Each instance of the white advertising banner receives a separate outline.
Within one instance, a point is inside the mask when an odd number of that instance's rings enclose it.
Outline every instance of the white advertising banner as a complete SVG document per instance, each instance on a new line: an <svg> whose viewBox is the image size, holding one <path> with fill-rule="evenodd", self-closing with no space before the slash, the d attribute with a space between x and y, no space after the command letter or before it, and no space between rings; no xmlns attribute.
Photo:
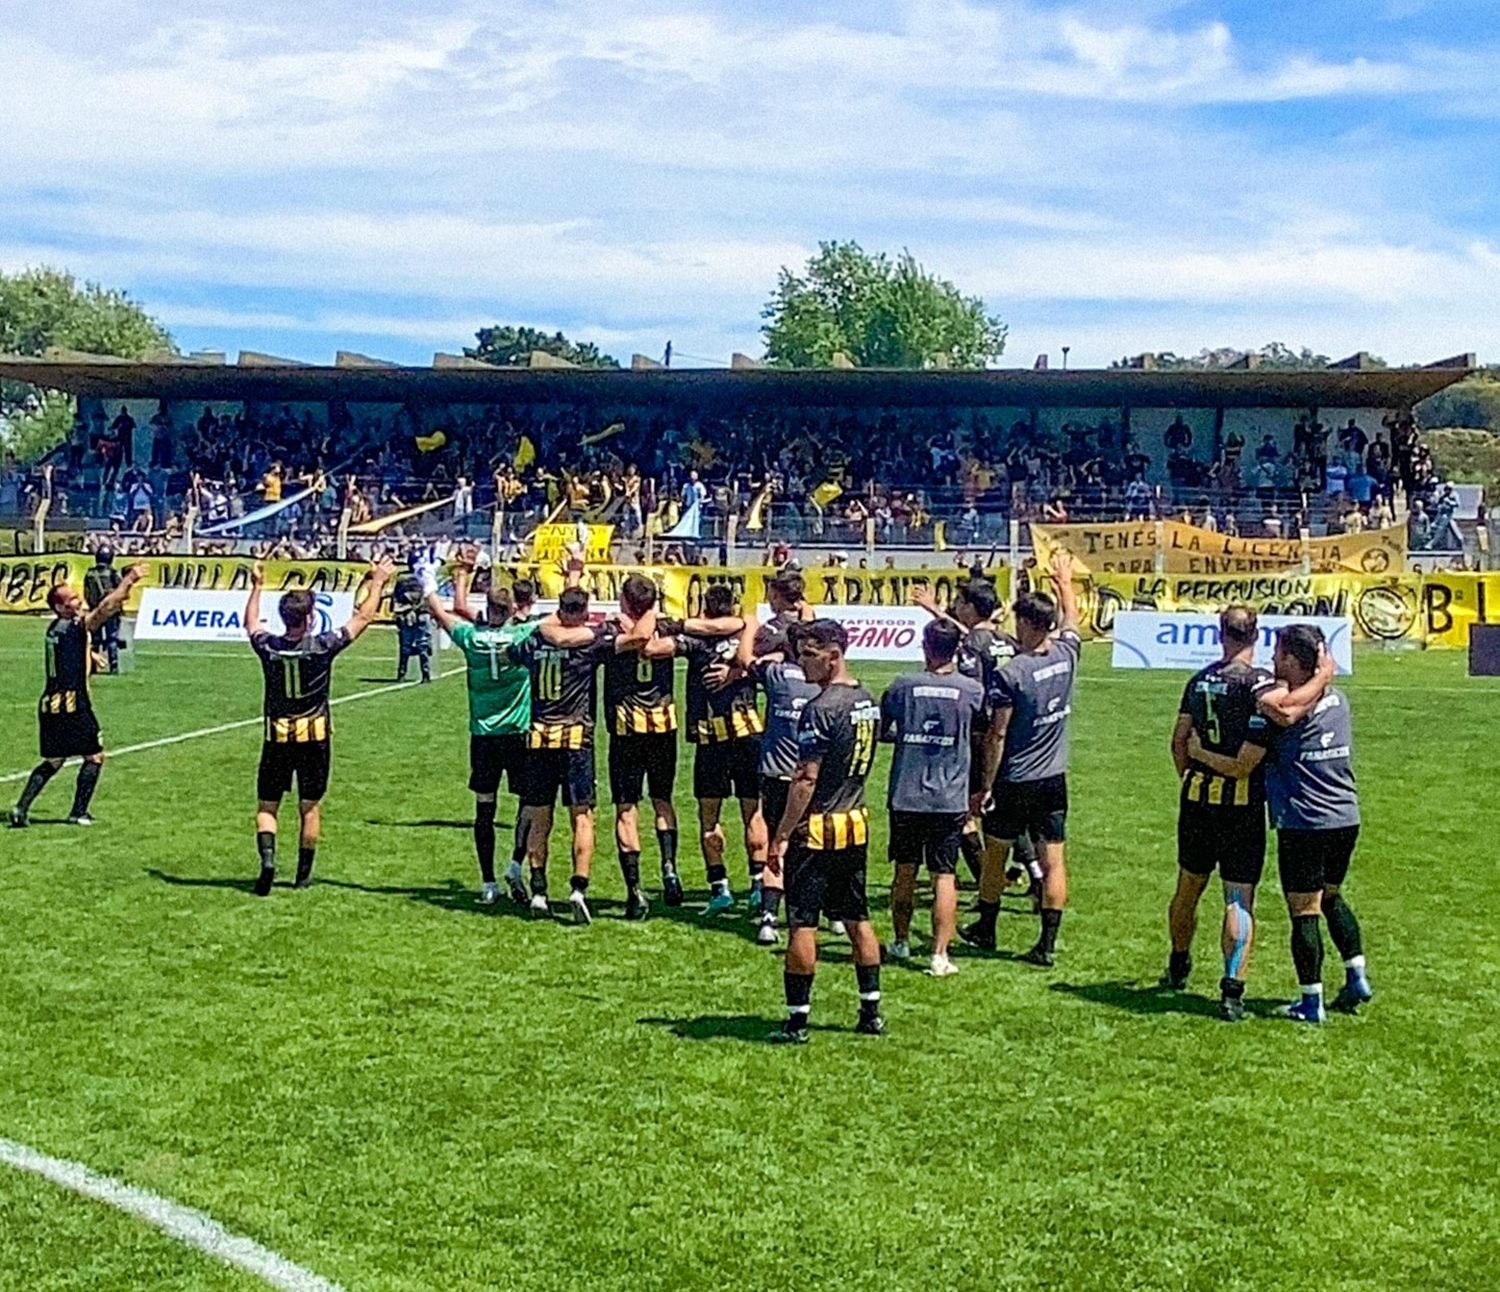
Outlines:
<svg viewBox="0 0 1500 1292"><path fill-rule="evenodd" d="M1151 611L1121 611L1113 620L1113 667L1123 669L1151 669L1195 671L1222 657L1217 615L1204 613L1167 613ZM1312 624L1322 631L1341 674L1353 673L1351 621L1346 618L1264 615L1258 617L1260 637L1256 651L1256 665L1271 669L1276 630L1297 623Z"/></svg>
<svg viewBox="0 0 1500 1292"><path fill-rule="evenodd" d="M213 591L149 587L143 591L135 627L135 639L214 642L243 641L246 635L243 618L248 593L237 591ZM319 633L334 630L347 622L354 612L354 592L315 592L312 631ZM261 628L275 635L285 631L277 608L281 593L267 590L262 594Z"/></svg>
<svg viewBox="0 0 1500 1292"><path fill-rule="evenodd" d="M918 663L922 661L922 632L933 619L927 612L912 606L872 606L821 604L815 607L818 618L834 619L844 625L849 635L848 659L855 660ZM773 612L763 602L758 610L762 621L768 620Z"/></svg>

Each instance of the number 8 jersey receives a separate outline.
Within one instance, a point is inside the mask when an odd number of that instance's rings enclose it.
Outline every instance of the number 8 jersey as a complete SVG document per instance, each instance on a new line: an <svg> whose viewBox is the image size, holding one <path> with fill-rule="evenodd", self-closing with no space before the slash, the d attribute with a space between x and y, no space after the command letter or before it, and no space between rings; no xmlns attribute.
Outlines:
<svg viewBox="0 0 1500 1292"><path fill-rule="evenodd" d="M258 632L250 637L251 644L262 665L264 680L265 741L272 743L294 743L327 742L331 731L329 699L333 659L351 643L347 633L343 630L294 638Z"/></svg>
<svg viewBox="0 0 1500 1292"><path fill-rule="evenodd" d="M835 850L868 843L868 819L864 797L865 781L871 769L879 735L880 708L862 684L830 684L804 706L798 728L799 757L805 761L818 760L820 768L805 824L807 847L812 850Z"/></svg>

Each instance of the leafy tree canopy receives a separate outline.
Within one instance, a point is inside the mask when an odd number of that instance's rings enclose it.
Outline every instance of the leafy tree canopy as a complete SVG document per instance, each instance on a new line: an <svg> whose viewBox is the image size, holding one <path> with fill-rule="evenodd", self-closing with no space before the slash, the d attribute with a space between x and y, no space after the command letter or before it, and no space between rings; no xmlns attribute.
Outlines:
<svg viewBox="0 0 1500 1292"><path fill-rule="evenodd" d="M621 365L614 357L604 353L592 342L573 342L560 331L550 334L528 326L496 326L480 328L476 334L477 345L464 349L465 356L499 366L526 366L532 351L543 351L581 367L618 369Z"/></svg>
<svg viewBox="0 0 1500 1292"><path fill-rule="evenodd" d="M952 283L929 272L906 250L896 258L868 253L852 242L824 242L800 273L783 266L774 293L763 310L766 360L776 366L798 368L829 367L840 352L862 368L922 368L946 365L953 368L982 369L1003 353L1008 329L977 297L966 296Z"/></svg>

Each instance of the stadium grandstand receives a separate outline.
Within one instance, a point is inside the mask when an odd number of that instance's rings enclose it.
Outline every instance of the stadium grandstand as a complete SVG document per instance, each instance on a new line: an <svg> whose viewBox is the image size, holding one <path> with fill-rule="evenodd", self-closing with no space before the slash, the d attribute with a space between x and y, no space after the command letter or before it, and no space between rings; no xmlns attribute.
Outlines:
<svg viewBox="0 0 1500 1292"><path fill-rule="evenodd" d="M699 562L786 545L895 561L901 552L984 551L1025 542L1029 522L1176 519L1239 536L1325 535L1408 523L1411 550L1461 552L1476 503L1439 480L1413 410L1471 370L1472 355L1407 370L1372 366L1360 355L1321 371L1155 370L1148 355L1129 367L1105 370L878 371L765 369L741 359L730 370L668 370L641 360L627 371L582 370L537 355L529 368L501 368L440 354L431 367L404 367L344 352L333 366L313 366L246 352L232 365L215 355L136 363L84 355L0 359L0 379L73 395L78 411L69 437L40 463L7 462L0 476L0 523L21 547L44 526L50 547L86 546L104 532L123 550L170 553L215 543L310 558L363 554L371 544L470 536L515 545L545 520L612 524L615 559Z"/></svg>

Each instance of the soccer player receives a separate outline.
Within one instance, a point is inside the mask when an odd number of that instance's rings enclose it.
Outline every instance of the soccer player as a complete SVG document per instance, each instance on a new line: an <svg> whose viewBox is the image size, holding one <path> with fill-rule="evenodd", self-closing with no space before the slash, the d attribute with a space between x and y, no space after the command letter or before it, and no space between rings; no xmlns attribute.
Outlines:
<svg viewBox="0 0 1500 1292"><path fill-rule="evenodd" d="M147 576L148 567L141 563L127 571L119 583L87 609L77 591L65 584L53 586L47 602L55 617L45 633L45 683L38 710L41 761L32 772L9 818L12 828L26 828L33 803L70 756L82 758L68 823L85 827L94 824L88 810L100 776L105 757L88 687L92 662L90 635L122 610L132 587Z"/></svg>
<svg viewBox="0 0 1500 1292"><path fill-rule="evenodd" d="M890 853L896 872L891 894L894 939L889 949L891 959L907 961L918 869L925 864L933 879L933 952L928 972L936 978L958 973L948 954L955 928L957 904L956 869L971 796L972 725L986 704L980 683L959 673L955 661L962 637L957 626L942 618L929 623L923 632L924 672L897 677L881 700L882 738L895 744L889 783Z"/></svg>
<svg viewBox="0 0 1500 1292"><path fill-rule="evenodd" d="M766 824L760 812L760 738L765 727L757 706L754 680L737 675L718 688L709 685L709 670L735 661L742 621L734 616L733 591L725 585L709 586L704 597L705 616L720 625L725 635L716 638L685 633L676 639L676 651L688 660L686 693L689 741L695 745L694 796L698 802L701 843L711 895L704 914L716 914L734 907L734 900L725 863L726 839L721 821L723 801L738 798L753 897L760 888L766 860ZM708 627L699 621L689 621L687 628Z"/></svg>
<svg viewBox="0 0 1500 1292"><path fill-rule="evenodd" d="M1191 950L1199 901L1216 867L1220 868L1225 905L1221 942L1224 965L1219 1013L1227 1021L1241 1021L1245 1016L1243 994L1254 934L1254 898L1264 865L1266 836L1264 771L1258 764L1244 775L1225 775L1191 756L1191 744L1226 757L1236 757L1246 743L1265 748L1268 722L1258 709L1258 697L1275 686L1273 675L1253 665L1259 625L1256 612L1247 606L1231 606L1219 616L1222 658L1193 675L1184 691L1171 738L1171 752L1180 783L1177 886L1169 907L1170 959L1162 984L1176 991L1185 988L1192 966Z"/></svg>
<svg viewBox="0 0 1500 1292"><path fill-rule="evenodd" d="M1068 725L1081 650L1071 556L1060 552L1052 565L1058 601L1041 592L1024 593L1014 605L1020 652L997 671L990 699L993 717L986 741L983 784L992 784L992 805L985 818L985 835L998 846L987 853L979 889L978 920L963 930L965 940L978 947L993 950L1007 857L1015 840L1028 832L1038 839L1043 876L1039 940L1022 958L1035 965L1051 967L1067 894L1065 851L1069 750Z"/></svg>
<svg viewBox="0 0 1500 1292"><path fill-rule="evenodd" d="M593 921L586 899L593 857L596 780L594 753L598 665L617 648L618 627L607 623L589 631L583 644L574 645L553 639L554 626L571 629L588 627L589 597L584 589L569 586L561 593L555 624L545 620L538 631L511 648L511 658L528 666L531 682L532 712L521 779L521 803L529 819L526 826L532 915L550 919L546 866L554 808L559 795L570 816L573 844L569 900L575 924L586 925Z"/></svg>
<svg viewBox="0 0 1500 1292"><path fill-rule="evenodd" d="M257 849L261 866L253 891L261 897L269 896L275 878L278 816L281 800L296 781L300 827L295 888L309 886L321 827L320 805L329 781L332 731L329 696L334 658L369 629L395 568L387 558L372 566L370 590L347 624L335 632L311 633L314 593L301 589L284 592L278 606L285 632L274 636L260 628L260 609L264 580L263 563L254 565L243 624L250 644L262 665L264 684L264 739L257 780Z"/></svg>
<svg viewBox="0 0 1500 1292"><path fill-rule="evenodd" d="M465 658L470 720L470 789L475 797L473 835L481 876L480 904L491 905L500 899L495 870L495 826L498 792L503 777L513 793L519 795L532 716L531 674L525 665L514 661L510 651L537 631L538 625L527 615L518 618L512 589L491 583L483 623L475 624L466 608L459 615L460 589L468 580L455 577L455 605L450 610L438 596L434 574L428 570L424 576L425 605ZM504 873L510 898L524 907L531 901L523 881L522 863L526 857L526 814L518 807L511 860ZM472 554L464 552L457 559L456 573L469 574ZM592 638L587 628L574 630L584 642Z"/></svg>
<svg viewBox="0 0 1500 1292"><path fill-rule="evenodd" d="M84 599L90 607L98 606L121 582L121 574L113 567L114 554L111 548L102 545L96 553L95 565L86 572L84 579ZM111 675L119 672L119 629L122 612L118 609L109 618L97 624L91 634L92 649L104 655Z"/></svg>
<svg viewBox="0 0 1500 1292"><path fill-rule="evenodd" d="M783 872L791 934L783 972L788 1019L771 1040L786 1043L806 1043L817 953L816 934L822 914L845 923L851 944L860 1000L857 1033L880 1036L886 1028L880 1013L880 948L870 921L866 892L868 815L863 792L879 739L880 707L846 667L847 631L837 621L817 620L800 629L799 656L805 678L821 689L803 708L798 727L799 763L769 849L768 869Z"/></svg>
<svg viewBox="0 0 1500 1292"><path fill-rule="evenodd" d="M963 631L957 661L958 671L979 682L986 697L986 709L973 725L974 747L970 763L971 795L989 792L989 786L980 783L984 774L983 745L993 719L988 700L997 670L1020 650L1018 641L997 623L1001 605L993 581L975 577L956 589L950 616L944 616L929 588L921 587L913 591L912 602L936 617L949 619ZM1041 870L1034 839L1024 834L1014 842L1007 880L1028 880L1034 903L1040 908ZM976 883L981 878L985 848L980 817L972 815L966 823L961 843L962 856Z"/></svg>
<svg viewBox="0 0 1500 1292"><path fill-rule="evenodd" d="M604 706L610 733L608 763L611 797L615 807L615 834L622 875L627 889L626 919L645 920L650 908L641 884L639 806L643 790L648 791L654 811L664 891L670 904L680 904L683 890L677 871L678 825L673 800L677 763L677 714L674 692L675 662L670 649L661 655L646 651L613 653L604 663ZM655 636L656 585L643 575L630 575L621 587L622 629L643 631Z"/></svg>
<svg viewBox="0 0 1500 1292"><path fill-rule="evenodd" d="M746 617L737 654L737 665L760 685L766 694L765 729L760 742L759 775L762 817L768 828L781 820L799 761L798 729L804 706L822 690L807 679L800 664L798 650L805 627L799 607L795 617L784 621L784 633L757 626L752 618ZM757 943L772 947L778 943L778 913L784 894L783 875L768 869L763 872Z"/></svg>
<svg viewBox="0 0 1500 1292"><path fill-rule="evenodd" d="M1322 982L1323 947L1319 920L1322 916L1345 965L1346 980L1332 1007L1350 1013L1372 999L1358 920L1342 892L1359 835L1360 806L1352 762L1352 726L1347 696L1331 684L1335 669L1319 629L1298 623L1279 632L1274 663L1279 687L1262 695L1259 705L1272 724L1267 766L1267 789L1272 821L1278 832L1278 865L1292 923L1292 952L1302 998L1286 1008L1288 1018L1311 1025L1324 1021ZM1190 741L1190 756L1220 770L1235 770L1254 761L1259 750L1242 746L1237 765L1229 767Z"/></svg>

